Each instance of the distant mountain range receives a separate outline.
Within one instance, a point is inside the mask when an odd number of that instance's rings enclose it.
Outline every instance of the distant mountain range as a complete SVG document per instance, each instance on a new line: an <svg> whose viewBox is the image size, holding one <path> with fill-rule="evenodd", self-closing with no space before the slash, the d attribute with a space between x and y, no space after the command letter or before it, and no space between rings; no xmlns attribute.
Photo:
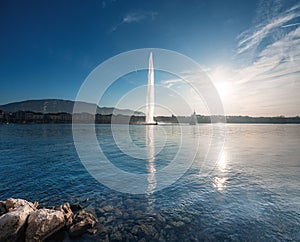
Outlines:
<svg viewBox="0 0 300 242"><path fill-rule="evenodd" d="M68 113L72 113L75 101L68 100L54 99L43 99L41 100L28 100L19 102L15 102L3 105L0 105L0 110L7 112L28 111L39 113L63 113L61 112ZM129 109L119 109L111 107L100 107L95 104L84 102L77 102L80 106L83 111L84 109L86 113L93 113L93 110L97 109L97 114L108 115L112 114L119 115L132 115L133 111ZM141 116L145 114L141 112L134 112L134 115Z"/></svg>

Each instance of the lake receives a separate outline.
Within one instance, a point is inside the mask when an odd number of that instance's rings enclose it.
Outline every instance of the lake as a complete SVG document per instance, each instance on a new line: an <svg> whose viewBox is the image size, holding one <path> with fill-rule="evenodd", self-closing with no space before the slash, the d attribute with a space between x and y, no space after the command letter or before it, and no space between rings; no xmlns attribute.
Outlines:
<svg viewBox="0 0 300 242"><path fill-rule="evenodd" d="M78 156L73 140L72 125L67 124L27 125L3 124L0 128L0 201L11 197L22 198L32 201L37 200L43 206L53 205L65 202L78 203L95 212L99 222L97 235L84 235L75 241L85 241L105 239L138 241L142 238L154 241L197 241L201 240L254 241L300 241L300 125L244 124L206 124L193 126L159 125L150 128L142 125L115 125L112 131L111 125L97 125L91 134L91 124L76 125L77 144L83 153L80 157L86 159L83 163ZM91 144L89 139L91 135L95 136L101 151ZM110 166L98 159L97 153L108 158ZM130 174L136 175L138 182L130 180ZM121 172L119 176L115 175L115 168ZM105 229L99 227L103 223ZM137 194L144 190L144 194Z"/></svg>

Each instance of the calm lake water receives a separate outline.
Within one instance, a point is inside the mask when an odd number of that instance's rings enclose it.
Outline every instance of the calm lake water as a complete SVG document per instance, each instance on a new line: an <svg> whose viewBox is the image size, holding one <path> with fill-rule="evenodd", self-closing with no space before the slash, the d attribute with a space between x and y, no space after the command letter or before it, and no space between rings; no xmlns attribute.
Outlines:
<svg viewBox="0 0 300 242"><path fill-rule="evenodd" d="M101 184L88 173L78 156L74 145L71 125L0 125L0 201L10 197L22 198L32 201L37 200L44 206L59 204L64 202L79 203L95 212L100 222L97 226L97 235L85 235L75 241L87 241L104 239L137 241L142 238L153 241L197 241L201 240L216 241L300 241L300 125L291 125L227 124L224 131L220 125L174 126L163 125L151 128L153 143L147 145L147 127L142 125L130 126L129 131L132 142L142 150L137 152L127 143L125 126L116 126L115 134L119 137L113 137L110 125L96 125L96 136L105 156L109 158L114 166L126 172L137 174L148 174L148 192L142 195L128 194L113 190ZM161 170L169 166L180 148L186 153L186 157L179 154L177 158L184 162L193 162L187 171L182 170L183 175L170 186L161 189L161 178L155 175ZM88 124L78 127L82 132L83 143L88 133ZM194 161L192 148L194 144L199 144ZM115 144L116 138L121 147ZM126 147L125 154L121 151Z"/></svg>

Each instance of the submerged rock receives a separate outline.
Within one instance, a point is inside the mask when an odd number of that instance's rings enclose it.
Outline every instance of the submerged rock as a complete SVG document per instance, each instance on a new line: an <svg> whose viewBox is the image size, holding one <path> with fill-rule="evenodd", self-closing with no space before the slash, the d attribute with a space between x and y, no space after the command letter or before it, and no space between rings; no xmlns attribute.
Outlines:
<svg viewBox="0 0 300 242"><path fill-rule="evenodd" d="M117 208L116 208L114 212L116 216L121 217L123 214L121 210Z"/></svg>
<svg viewBox="0 0 300 242"><path fill-rule="evenodd" d="M117 232L111 234L111 240L116 241L122 241L122 235L119 231L115 231Z"/></svg>
<svg viewBox="0 0 300 242"><path fill-rule="evenodd" d="M131 229L131 233L136 234L138 234L139 228L139 227L140 226L136 225Z"/></svg>
<svg viewBox="0 0 300 242"><path fill-rule="evenodd" d="M108 205L104 207L103 206L103 210L106 212L112 212L114 208L112 207L114 206Z"/></svg>
<svg viewBox="0 0 300 242"><path fill-rule="evenodd" d="M33 242L42 241L46 239L61 229L65 226L65 219L64 214L62 211L50 209L43 208L35 211L30 214L28 220L28 226L26 230L26 242Z"/></svg>
<svg viewBox="0 0 300 242"><path fill-rule="evenodd" d="M35 210L35 208L34 204L22 199L15 199L11 198L7 200L5 204L7 213L3 214L0 218L0 241L4 241L8 242L13 241L20 241L24 240L26 222L29 215L31 213Z"/></svg>
<svg viewBox="0 0 300 242"><path fill-rule="evenodd" d="M180 221L173 221L172 224L173 226L178 227L184 226L184 222Z"/></svg>
<svg viewBox="0 0 300 242"><path fill-rule="evenodd" d="M92 229L97 221L96 217L90 212L85 210L80 210L80 211L76 213L74 217L74 221L69 230L69 233L70 237L75 237L80 236L85 233L88 232L89 229Z"/></svg>
<svg viewBox="0 0 300 242"><path fill-rule="evenodd" d="M113 216L109 216L106 220L107 225L108 224L111 223L114 219L114 217Z"/></svg>
<svg viewBox="0 0 300 242"><path fill-rule="evenodd" d="M144 224L140 226L141 231L146 235L148 236L152 236L156 235L157 232L155 228L151 225L147 224L148 225Z"/></svg>

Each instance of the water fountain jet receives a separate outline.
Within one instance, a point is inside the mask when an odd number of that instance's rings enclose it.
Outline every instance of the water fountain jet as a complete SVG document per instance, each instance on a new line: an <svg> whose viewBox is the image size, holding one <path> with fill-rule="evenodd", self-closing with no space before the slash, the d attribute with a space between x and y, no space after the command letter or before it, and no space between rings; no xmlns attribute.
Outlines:
<svg viewBox="0 0 300 242"><path fill-rule="evenodd" d="M146 105L146 125L157 125L157 122L154 121L154 71L153 64L152 51L150 54L149 60L148 79L148 87Z"/></svg>

